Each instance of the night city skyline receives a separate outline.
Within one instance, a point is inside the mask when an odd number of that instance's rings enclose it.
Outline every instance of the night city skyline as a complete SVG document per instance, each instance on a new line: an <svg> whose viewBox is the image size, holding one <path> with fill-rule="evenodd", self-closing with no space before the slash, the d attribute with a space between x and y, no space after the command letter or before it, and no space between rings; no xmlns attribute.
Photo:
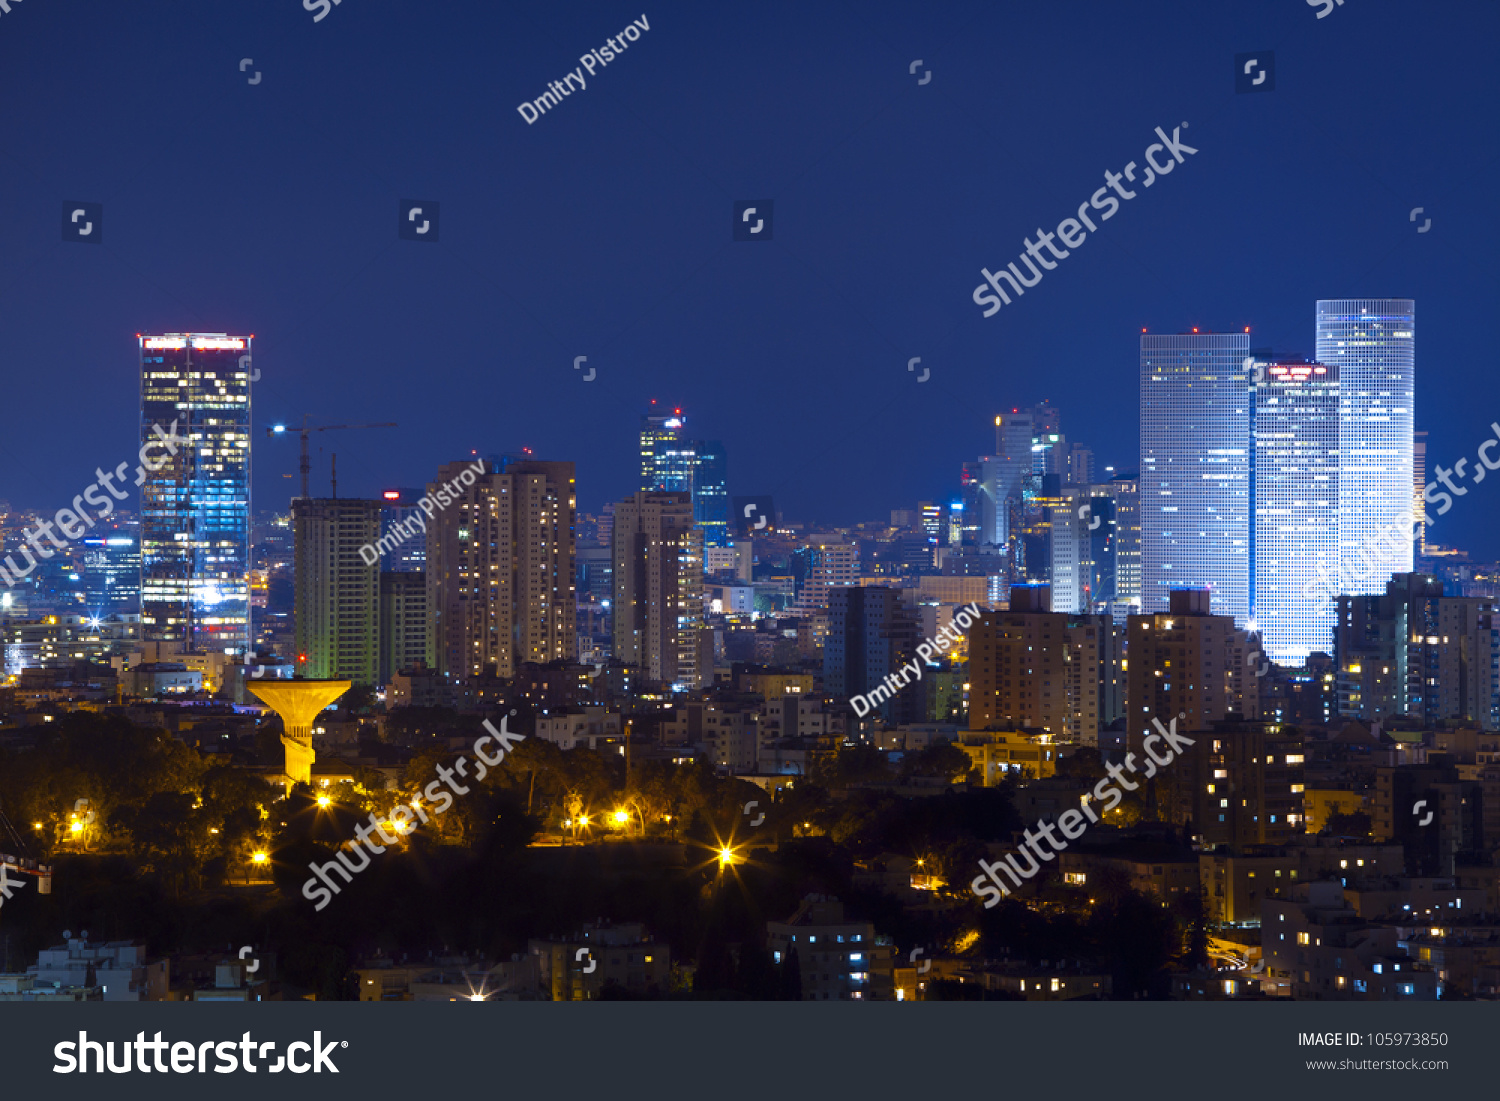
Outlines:
<svg viewBox="0 0 1500 1101"><path fill-rule="evenodd" d="M56 1074L184 1073L228 1097L284 1085L237 1075L345 1073L344 1089L516 1088L739 1097L767 1088L734 1063L754 1052L782 1095L1056 1092L1081 1064L1228 1094L1385 1096L1393 1072L1475 1099L1489 1067L1477 1002L1500 1002L1500 484L1500 409L1488 332L1496 295L1500 4L1349 0L767 3L646 7L378 0L0 1L0 356L8 365L0 446L0 1026L15 1048L6 1083L57 1088ZM1241 1049L1258 1073L1226 1074Z"/></svg>
<svg viewBox="0 0 1500 1101"><path fill-rule="evenodd" d="M1423 361L1415 413L1436 458L1466 454L1493 418L1463 394L1484 352L1468 319L1484 315L1478 259L1497 228L1480 186L1493 150L1461 141L1453 113L1421 106L1466 97L1460 13L1442 9L1404 20L1399 51L1376 16L1305 23L1295 9L1221 11L1166 3L1147 13L1103 13L1067 63L1004 44L982 64L968 56L992 17L956 8L912 20L893 8L862 28L858 50L836 47L829 15L809 12L784 62L791 82L780 100L735 97L757 81L706 80L664 42L723 30L723 16L669 14L553 114L528 127L509 102L534 93L621 17L579 9L549 27L498 85L462 62L429 72L407 33L469 49L442 12L414 29L363 19L356 33L340 7L312 28L295 8L266 16L225 4L204 42L245 38L236 58L285 49L253 88L231 67L222 81L203 52L188 58L205 85L190 101L173 99L150 73L116 78L117 44L164 32L149 14L100 13L97 41L18 8L8 26L33 26L7 71L42 107L12 122L7 206L21 279L10 296L14 360L32 363L15 400L42 401L55 374L81 379L98 398L75 410L79 428L107 454L129 440L130 346L137 331L220 331L258 334L257 424L400 422L391 443L338 439L348 493L371 496L466 455L520 449L579 464L581 505L592 511L629 490L632 415L654 398L683 407L696 431L726 444L735 493L771 493L794 519L848 525L948 490L961 459L983 450L989 414L1050 399L1110 466L1132 463L1133 333L1252 329L1255 346L1312 357L1309 308L1316 299L1403 296L1424 301ZM1123 209L1026 296L988 320L970 299L981 269L1009 260L1039 225L1052 227L1155 137L1185 121L1198 153ZM211 118L267 153L188 191L151 169L151 159ZM25 424L9 437L0 497L43 509L104 457L43 462ZM1193 46L1206 33L1246 50L1277 45L1277 91L1235 96L1228 66ZM915 34L920 54L948 50L953 76L889 86L875 61ZM72 197L104 203L107 239L97 248L56 248L56 208ZM286 448L257 447L255 507L284 509L297 458ZM442 203L441 238L431 249L392 233L393 209L410 194ZM774 239L755 249L729 239L729 209L745 195L775 200ZM491 139L477 147L449 129L421 137L453 93L482 107ZM1048 112L1010 111L1005 130L953 108L967 96L1011 103L1022 88L1048 102ZM1146 79L1127 96L1089 96L1075 73L1107 84L1121 42ZM828 491L815 475L822 464L865 451L875 474ZM1448 541L1494 556L1493 527L1460 510ZM758 71L770 41L751 39L718 62ZM131 136L86 104L107 84L113 111L133 113ZM1045 12L1025 12L1008 38L1054 37ZM505 398L482 405L454 398L502 378ZM330 48L330 32L364 35L360 61ZM399 97L365 113L390 94L380 50L405 77ZM93 305L46 292L81 277ZM525 403L570 410L565 421L525 417ZM424 400L408 401L410 363L422 363ZM767 133L778 135L774 161L747 155ZM724 89L718 96L679 100L667 88ZM76 147L43 145L45 133L75 134ZM46 92L48 73L71 73L69 88ZM307 116L291 107L309 96L324 106ZM401 140L417 141L422 156L397 155ZM929 382L905 369L919 355ZM228 248L234 263L200 262ZM853 96L873 97L851 118Z"/></svg>

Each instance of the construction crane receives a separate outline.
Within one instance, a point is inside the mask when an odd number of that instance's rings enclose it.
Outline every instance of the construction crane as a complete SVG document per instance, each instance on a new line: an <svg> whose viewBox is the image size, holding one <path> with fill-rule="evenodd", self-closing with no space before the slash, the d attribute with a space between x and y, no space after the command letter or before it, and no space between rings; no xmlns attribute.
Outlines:
<svg viewBox="0 0 1500 1101"><path fill-rule="evenodd" d="M376 424L359 424L316 426L309 426L307 422L309 415L305 415L302 427L291 431L300 432L301 440L300 470L301 478L301 497L310 498L309 484L310 472L309 433L334 430L388 427L397 427L394 421ZM267 428L267 436L272 437L285 434L289 429L283 424L277 424Z"/></svg>

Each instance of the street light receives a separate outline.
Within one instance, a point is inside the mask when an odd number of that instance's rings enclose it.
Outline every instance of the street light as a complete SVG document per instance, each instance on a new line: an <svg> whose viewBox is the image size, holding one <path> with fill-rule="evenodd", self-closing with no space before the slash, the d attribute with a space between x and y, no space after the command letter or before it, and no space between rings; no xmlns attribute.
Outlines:
<svg viewBox="0 0 1500 1101"><path fill-rule="evenodd" d="M316 801L317 806L322 809L328 808L332 802L331 797L325 794L317 796Z"/></svg>
<svg viewBox="0 0 1500 1101"><path fill-rule="evenodd" d="M266 864L269 858L267 853L263 851L257 851L252 854L252 862L257 865L261 865Z"/></svg>

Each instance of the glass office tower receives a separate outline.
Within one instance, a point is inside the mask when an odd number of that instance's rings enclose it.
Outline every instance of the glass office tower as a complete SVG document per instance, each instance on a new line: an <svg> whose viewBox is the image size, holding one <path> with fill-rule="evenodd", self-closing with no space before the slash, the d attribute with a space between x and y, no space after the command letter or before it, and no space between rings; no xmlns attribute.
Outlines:
<svg viewBox="0 0 1500 1101"><path fill-rule="evenodd" d="M1319 568L1331 576L1339 561L1339 433L1340 385L1336 366L1257 359L1252 383L1253 613L1267 655L1280 665L1302 666L1312 651L1332 652L1337 606L1322 589Z"/></svg>
<svg viewBox="0 0 1500 1101"><path fill-rule="evenodd" d="M1114 600L1108 610L1119 622L1124 614L1139 614L1141 609L1142 572L1141 561L1140 482L1138 477L1116 477L1104 485L1114 502L1115 529L1112 537L1114 564Z"/></svg>
<svg viewBox="0 0 1500 1101"><path fill-rule="evenodd" d="M1233 615L1239 628L1248 621L1250 568L1249 449L1248 334L1195 333L1141 336L1140 363L1141 470L1139 479L1143 610L1146 614L1168 612L1170 589L1209 588L1213 614Z"/></svg>
<svg viewBox="0 0 1500 1101"><path fill-rule="evenodd" d="M151 641L177 641L189 652L246 652L250 645L249 561L250 369L251 337L197 333L140 335L141 437L152 470L140 469L135 478L141 489L141 590L142 638ZM160 435L175 435L180 441L173 456L161 442Z"/></svg>
<svg viewBox="0 0 1500 1101"><path fill-rule="evenodd" d="M983 541L1004 546L1021 533L1011 531L1009 525L1010 510L1005 506L1008 501L1020 503L1023 499L1025 477L1032 471L1032 447L1035 430L1035 421L1032 413L1014 410L1010 413L995 416L995 453L992 472L987 479L988 494L993 503L993 514L987 526Z"/></svg>
<svg viewBox="0 0 1500 1101"><path fill-rule="evenodd" d="M727 459L722 441L693 440L685 438L685 421L679 408L670 415L647 414L641 418L641 492L684 492L691 495L695 523L702 533L704 546L725 547L731 545L727 488Z"/></svg>
<svg viewBox="0 0 1500 1101"><path fill-rule="evenodd" d="M644 492L687 492L690 473L685 456L685 422L678 409L672 414L646 414L641 419L640 435L641 469L640 490Z"/></svg>
<svg viewBox="0 0 1500 1101"><path fill-rule="evenodd" d="M1393 553L1383 536L1413 505L1414 379L1414 301L1409 299L1318 300L1316 359L1338 371L1340 382L1340 478L1339 493L1341 588L1352 594L1383 593L1391 574L1412 572L1413 562L1409 522Z"/></svg>
<svg viewBox="0 0 1500 1101"><path fill-rule="evenodd" d="M702 531L705 547L728 547L732 542L729 527L729 503L727 493L727 462L724 445L720 440L707 441L692 441L693 469L692 489L695 521Z"/></svg>

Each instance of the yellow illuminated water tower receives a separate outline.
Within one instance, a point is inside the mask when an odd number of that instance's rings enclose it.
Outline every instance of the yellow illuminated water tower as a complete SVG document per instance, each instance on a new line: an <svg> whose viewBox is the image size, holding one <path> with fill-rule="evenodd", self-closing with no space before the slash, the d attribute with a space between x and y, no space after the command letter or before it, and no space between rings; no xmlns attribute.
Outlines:
<svg viewBox="0 0 1500 1101"><path fill-rule="evenodd" d="M311 727L318 714L352 687L351 680L301 679L246 683L246 688L281 717L284 725L282 740L285 750L285 773L291 783L311 784L311 768L315 758Z"/></svg>

